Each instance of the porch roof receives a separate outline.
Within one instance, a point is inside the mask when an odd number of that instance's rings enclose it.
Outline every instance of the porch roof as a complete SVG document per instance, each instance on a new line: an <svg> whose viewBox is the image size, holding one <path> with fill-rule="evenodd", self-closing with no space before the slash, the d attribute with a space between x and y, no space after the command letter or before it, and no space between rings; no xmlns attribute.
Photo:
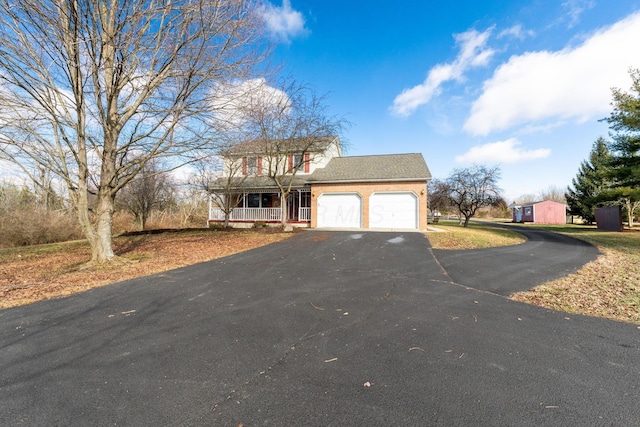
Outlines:
<svg viewBox="0 0 640 427"><path fill-rule="evenodd" d="M271 178L267 176L249 176L245 177L239 177L231 178L231 186L229 183L228 178L219 178L212 183L209 188L213 191L224 191L226 187L232 189L232 192L239 192L265 190L279 191L279 188ZM287 176L282 179L283 185L288 186L291 181L291 188L294 189L309 187L308 176L297 176L291 177Z"/></svg>

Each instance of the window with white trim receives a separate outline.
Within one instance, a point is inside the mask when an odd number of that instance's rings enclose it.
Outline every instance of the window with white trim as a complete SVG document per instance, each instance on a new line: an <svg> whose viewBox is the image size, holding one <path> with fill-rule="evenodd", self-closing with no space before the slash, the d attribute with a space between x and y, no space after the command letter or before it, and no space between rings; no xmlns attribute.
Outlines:
<svg viewBox="0 0 640 427"><path fill-rule="evenodd" d="M256 175L258 171L258 158L256 157L248 157L247 160L247 175Z"/></svg>

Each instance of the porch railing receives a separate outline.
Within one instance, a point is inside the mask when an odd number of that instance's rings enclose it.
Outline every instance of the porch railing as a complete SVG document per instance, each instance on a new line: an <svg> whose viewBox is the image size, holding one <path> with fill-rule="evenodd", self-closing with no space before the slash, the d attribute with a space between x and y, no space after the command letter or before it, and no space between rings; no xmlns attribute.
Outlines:
<svg viewBox="0 0 640 427"><path fill-rule="evenodd" d="M310 218L311 208L307 207L300 207L299 210L298 214L299 216L298 220L301 221L310 221L311 217Z"/></svg>
<svg viewBox="0 0 640 427"><path fill-rule="evenodd" d="M281 221L281 208L277 207L275 208L235 208L232 212L230 218L231 221ZM211 207L209 214L209 219L215 221L223 221L225 216L223 211L221 208ZM310 212L311 208L306 207L298 209L298 221L310 221Z"/></svg>
<svg viewBox="0 0 640 427"><path fill-rule="evenodd" d="M231 213L230 220L235 221L280 221L281 217L281 208L235 208ZM210 208L210 220L224 220L225 216L224 211L219 208Z"/></svg>

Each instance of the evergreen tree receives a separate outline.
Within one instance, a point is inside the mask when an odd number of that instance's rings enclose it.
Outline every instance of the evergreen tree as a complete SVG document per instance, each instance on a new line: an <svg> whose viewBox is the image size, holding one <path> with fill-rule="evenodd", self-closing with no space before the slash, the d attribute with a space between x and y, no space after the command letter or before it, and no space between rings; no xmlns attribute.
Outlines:
<svg viewBox="0 0 640 427"><path fill-rule="evenodd" d="M640 187L640 69L630 70L630 75L632 79L632 93L627 93L617 89L613 89L613 101L614 111L606 120L611 126L613 141L610 146L614 154L612 165L616 186L633 187Z"/></svg>
<svg viewBox="0 0 640 427"><path fill-rule="evenodd" d="M606 140L600 136L594 143L588 159L582 162L577 175L572 181L572 186L568 187L565 196L572 215L577 215L581 217L589 224L595 222L594 207L603 191L608 188L610 181L608 177L608 167L612 159Z"/></svg>
<svg viewBox="0 0 640 427"><path fill-rule="evenodd" d="M614 110L606 120L610 125L612 140L609 146L613 154L610 164L611 189L607 193L606 198L610 201L616 201L624 206L627 212L629 228L633 226L634 212L640 208L640 69L633 69L629 71L632 79L631 92L627 93L619 89L612 89Z"/></svg>

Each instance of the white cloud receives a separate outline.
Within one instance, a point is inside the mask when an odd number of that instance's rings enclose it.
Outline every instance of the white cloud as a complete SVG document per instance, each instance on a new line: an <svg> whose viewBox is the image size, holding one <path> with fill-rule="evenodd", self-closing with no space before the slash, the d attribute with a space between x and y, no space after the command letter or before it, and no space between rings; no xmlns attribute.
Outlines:
<svg viewBox="0 0 640 427"><path fill-rule="evenodd" d="M630 83L628 68L640 65L640 51L637 47L637 42L640 38L640 13L635 13L611 26L597 31L581 45L555 52L543 51L527 53L513 57L496 69L492 77L484 83L482 95L473 102L470 115L463 126L465 130L474 135L483 135L521 125L530 126L566 121L581 122L602 118L610 109L611 87L628 88Z"/></svg>
<svg viewBox="0 0 640 427"><path fill-rule="evenodd" d="M454 62L434 66L429 72L424 82L421 84L405 90L395 98L393 104L390 108L391 112L400 116L409 116L420 106L426 104L439 93L442 83L453 80L462 80L466 71L471 68L485 66L496 51L485 46L493 28L493 27L481 33L475 30L470 30L466 32L454 35L456 42L460 47L460 51Z"/></svg>
<svg viewBox="0 0 640 427"><path fill-rule="evenodd" d="M273 5L271 2L266 1L261 11L268 30L273 34L275 38L289 44L292 38L309 33L305 26L305 20L302 13L293 9L290 0L284 0L281 7Z"/></svg>
<svg viewBox="0 0 640 427"><path fill-rule="evenodd" d="M571 28L579 23L582 14L586 11L593 8L596 4L594 0L568 0L562 3L562 7L568 9L567 14L569 20L568 27Z"/></svg>
<svg viewBox="0 0 640 427"><path fill-rule="evenodd" d="M263 111L280 106L287 108L289 104L289 98L286 93L278 89L268 85L267 81L263 78L242 81L235 84L220 84L215 87L211 94L211 105L214 109L217 121L220 126L224 126L226 124L228 128L237 128L243 124L247 118L246 114L252 112Z"/></svg>
<svg viewBox="0 0 640 427"><path fill-rule="evenodd" d="M487 163L500 164L522 162L540 159L548 157L551 153L550 149L525 150L519 147L521 144L516 138L511 138L507 140L495 142L473 147L464 154L455 157L455 161L459 163Z"/></svg>
<svg viewBox="0 0 640 427"><path fill-rule="evenodd" d="M531 30L527 30L523 29L521 25L517 24L500 32L497 36L498 40L499 39L507 37L512 37L520 40L524 40L526 38L535 36L535 32Z"/></svg>

